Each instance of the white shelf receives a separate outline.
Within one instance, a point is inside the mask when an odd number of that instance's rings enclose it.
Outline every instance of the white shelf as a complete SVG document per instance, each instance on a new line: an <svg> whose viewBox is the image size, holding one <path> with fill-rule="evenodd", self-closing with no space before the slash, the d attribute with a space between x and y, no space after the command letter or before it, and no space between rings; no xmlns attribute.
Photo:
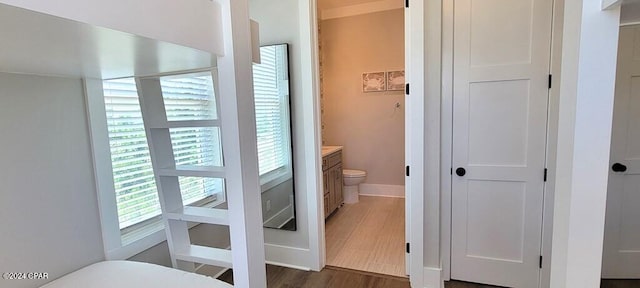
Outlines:
<svg viewBox="0 0 640 288"><path fill-rule="evenodd" d="M201 246L197 245L192 245L185 251L176 251L175 259L179 260L205 264L219 267L232 268L232 255L231 250Z"/></svg>
<svg viewBox="0 0 640 288"><path fill-rule="evenodd" d="M165 215L168 219L193 222L220 225L224 225L229 226L229 221L228 210L224 209L209 208L203 207L199 207L185 206L185 207L176 211L166 213Z"/></svg>
<svg viewBox="0 0 640 288"><path fill-rule="evenodd" d="M158 169L158 174L161 176L173 176L196 177L225 178L225 174L224 167L204 166L178 166L175 168L164 168Z"/></svg>
<svg viewBox="0 0 640 288"><path fill-rule="evenodd" d="M184 120L182 121L168 121L162 124L158 123L149 125L151 129L156 129L179 128L192 128L215 127L220 127L220 120Z"/></svg>

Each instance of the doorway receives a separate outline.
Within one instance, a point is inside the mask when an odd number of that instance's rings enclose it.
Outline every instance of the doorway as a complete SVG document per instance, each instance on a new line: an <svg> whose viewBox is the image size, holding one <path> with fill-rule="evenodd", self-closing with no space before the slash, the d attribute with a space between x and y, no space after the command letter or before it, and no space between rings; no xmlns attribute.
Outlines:
<svg viewBox="0 0 640 288"><path fill-rule="evenodd" d="M609 175L603 256L602 279L640 279L640 220L640 208L640 183L639 178L640 170L640 113L640 62L637 52L640 47L640 24L620 27L614 111ZM640 280L635 280L633 288L640 285Z"/></svg>
<svg viewBox="0 0 640 288"><path fill-rule="evenodd" d="M404 89L404 7L402 2L380 9L380 3L386 1L350 1L318 0L318 29L320 72L321 126L322 136L326 261L326 265L400 277L407 277L405 245L405 213L404 182L405 178Z"/></svg>

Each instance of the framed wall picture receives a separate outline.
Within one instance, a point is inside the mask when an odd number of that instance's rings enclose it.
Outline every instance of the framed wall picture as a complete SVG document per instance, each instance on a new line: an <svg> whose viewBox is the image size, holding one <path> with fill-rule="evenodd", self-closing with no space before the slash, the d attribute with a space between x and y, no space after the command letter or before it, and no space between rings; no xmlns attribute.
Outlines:
<svg viewBox="0 0 640 288"><path fill-rule="evenodd" d="M363 92L374 92L385 91L386 87L385 78L385 72L370 72L362 74L362 84Z"/></svg>
<svg viewBox="0 0 640 288"><path fill-rule="evenodd" d="M387 77L386 82L386 90L393 91L400 91L404 90L405 86L405 71L403 70L400 70L396 71L388 71L386 74Z"/></svg>

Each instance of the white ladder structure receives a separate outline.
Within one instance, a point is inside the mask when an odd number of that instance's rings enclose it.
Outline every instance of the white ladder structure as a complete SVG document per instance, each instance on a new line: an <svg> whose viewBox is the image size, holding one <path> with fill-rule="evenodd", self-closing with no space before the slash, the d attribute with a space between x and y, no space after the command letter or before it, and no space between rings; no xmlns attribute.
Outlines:
<svg viewBox="0 0 640 288"><path fill-rule="evenodd" d="M194 271L195 263L232 268L236 287L266 288L265 256L258 171L252 80L252 51L250 25L247 0L213 0L220 5L224 55L217 58L217 67L212 70L218 119L207 120L168 121L161 89L159 77L138 78L137 83L150 152L161 205L167 239L173 267L188 271ZM170 134L170 128L201 128L214 127L220 129L224 163L221 167L207 166L176 166ZM183 206L178 177L204 177L224 179L228 209ZM232 250L194 245L190 241L188 222L229 226Z"/></svg>

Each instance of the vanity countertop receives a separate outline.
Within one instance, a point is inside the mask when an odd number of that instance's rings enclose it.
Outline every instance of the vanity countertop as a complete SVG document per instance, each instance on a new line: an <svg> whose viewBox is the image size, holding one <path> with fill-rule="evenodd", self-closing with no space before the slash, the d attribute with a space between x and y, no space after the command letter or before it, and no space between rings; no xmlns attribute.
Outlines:
<svg viewBox="0 0 640 288"><path fill-rule="evenodd" d="M322 157L324 157L341 150L343 149L343 146L322 146Z"/></svg>

